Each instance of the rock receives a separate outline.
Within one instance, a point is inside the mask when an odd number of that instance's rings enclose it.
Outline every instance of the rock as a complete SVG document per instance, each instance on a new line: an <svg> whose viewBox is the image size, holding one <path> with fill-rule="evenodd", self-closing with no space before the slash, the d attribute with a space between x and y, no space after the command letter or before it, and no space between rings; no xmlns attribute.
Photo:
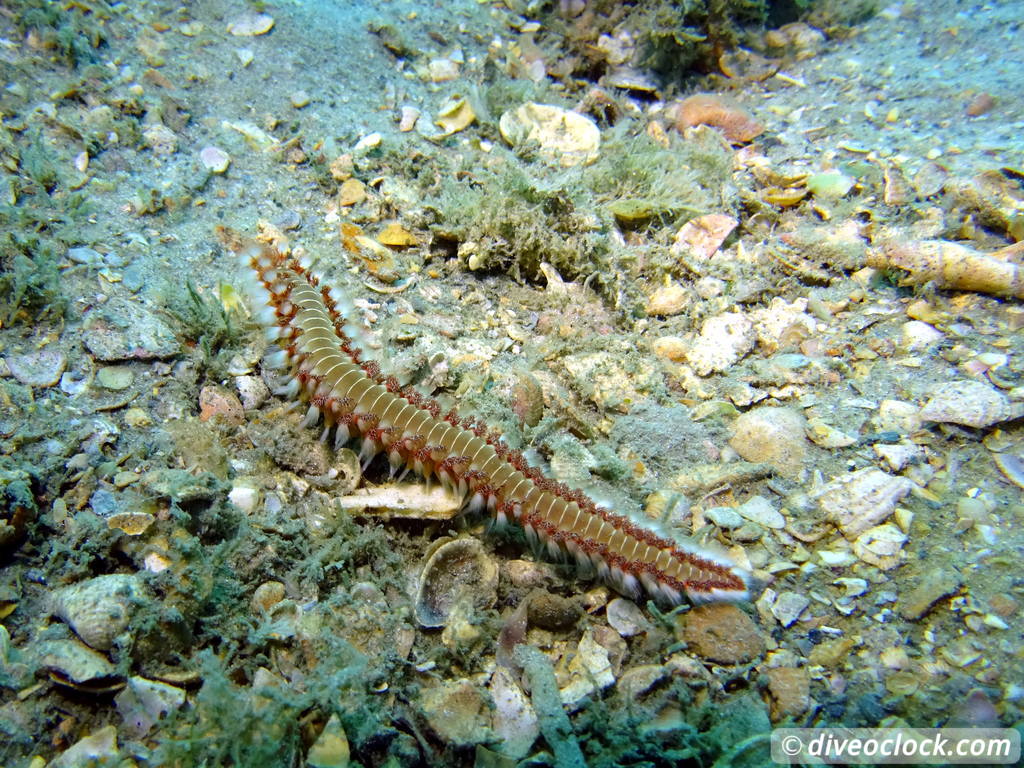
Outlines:
<svg viewBox="0 0 1024 768"><path fill-rule="evenodd" d="M53 349L44 349L25 354L5 356L4 361L11 373L18 382L27 386L38 388L47 388L56 385L60 380L67 366L67 359L63 352Z"/></svg>
<svg viewBox="0 0 1024 768"><path fill-rule="evenodd" d="M178 137L171 129L161 123L155 123L148 126L143 132L143 138L145 145L149 147L155 155L170 155L176 152L178 148Z"/></svg>
<svg viewBox="0 0 1024 768"><path fill-rule="evenodd" d="M291 93L289 99L293 108L298 109L303 108L309 104L311 100L311 98L308 92L304 90L298 90Z"/></svg>
<svg viewBox="0 0 1024 768"><path fill-rule="evenodd" d="M911 320L902 325L901 347L909 351L914 351L926 349L942 340L943 334L933 326L919 320Z"/></svg>
<svg viewBox="0 0 1024 768"><path fill-rule="evenodd" d="M695 606L688 614L681 615L677 621L677 637L686 642L690 651L705 659L726 664L738 664L753 660L765 651L764 639L752 619L738 607L729 603L712 603Z"/></svg>
<svg viewBox="0 0 1024 768"><path fill-rule="evenodd" d="M259 585L254 592L250 604L254 611L268 614L273 607L285 599L286 593L285 585L279 581L268 581Z"/></svg>
<svg viewBox="0 0 1024 768"><path fill-rule="evenodd" d="M344 207L353 206L364 201L367 197L365 186L362 182L355 178L349 178L344 181L341 186L338 195L338 204Z"/></svg>
<svg viewBox="0 0 1024 768"><path fill-rule="evenodd" d="M912 621L916 621L923 617L936 602L958 591L963 583L960 574L951 566L943 565L933 567L921 576L916 586L898 600L898 610L903 617Z"/></svg>
<svg viewBox="0 0 1024 768"><path fill-rule="evenodd" d="M771 701L771 718L773 722L777 722L800 715L807 709L810 703L809 678L805 669L793 667L775 667L767 670L768 690Z"/></svg>
<svg viewBox="0 0 1024 768"><path fill-rule="evenodd" d="M685 362L688 345L682 337L674 336L664 336L655 340L651 346L653 353L660 358L678 363Z"/></svg>
<svg viewBox="0 0 1024 768"><path fill-rule="evenodd" d="M89 351L101 361L108 362L130 359L146 360L171 357L179 353L179 344L172 330L155 314L135 303L118 297L88 312L83 325L82 338Z"/></svg>
<svg viewBox="0 0 1024 768"><path fill-rule="evenodd" d="M847 539L854 540L862 533L884 521L894 512L897 503L914 487L909 479L890 475L876 468L869 467L839 477L813 491L810 496L817 504L823 515L835 524Z"/></svg>
<svg viewBox="0 0 1024 768"><path fill-rule="evenodd" d="M629 637L651 629L651 625L644 614L634 602L621 598L613 598L606 607L606 617L610 626L617 631L620 636Z"/></svg>
<svg viewBox="0 0 1024 768"><path fill-rule="evenodd" d="M812 419L807 422L805 433L807 437L818 446L831 449L847 447L856 443L858 438L847 434L819 419Z"/></svg>
<svg viewBox="0 0 1024 768"><path fill-rule="evenodd" d="M799 474L806 451L805 424L802 414L791 408L763 406L740 415L733 424L733 435L729 443L745 461L770 463L782 475L792 478Z"/></svg>
<svg viewBox="0 0 1024 768"><path fill-rule="evenodd" d="M134 373L130 367L126 366L105 366L97 371L96 377L96 381L99 386L116 391L126 389L131 386L134 381Z"/></svg>
<svg viewBox="0 0 1024 768"><path fill-rule="evenodd" d="M243 408L247 411L258 409L270 396L270 390L260 377L243 375L235 378L235 385Z"/></svg>
<svg viewBox="0 0 1024 768"><path fill-rule="evenodd" d="M428 76L431 82L436 83L446 82L457 79L460 71L459 64L451 59L442 57L442 58L433 59L427 64Z"/></svg>
<svg viewBox="0 0 1024 768"><path fill-rule="evenodd" d="M415 129L418 120L420 116L420 110L413 106L409 105L402 105L400 113L400 118L398 127L400 132L409 132Z"/></svg>
<svg viewBox="0 0 1024 768"><path fill-rule="evenodd" d="M925 455L924 450L919 446L907 441L895 444L877 443L872 446L875 453L891 471L898 472L910 464L919 462Z"/></svg>
<svg viewBox="0 0 1024 768"><path fill-rule="evenodd" d="M239 425L245 422L244 411L242 405L234 394L225 388L214 385L207 385L202 388L199 395L200 421L208 421L212 419L228 425Z"/></svg>
<svg viewBox="0 0 1024 768"><path fill-rule="evenodd" d="M186 694L183 689L158 681L133 676L128 679L127 685L115 698L117 709L124 721L123 732L128 738L139 739L147 735L159 720L176 711L185 703Z"/></svg>
<svg viewBox="0 0 1024 768"><path fill-rule="evenodd" d="M883 570L887 570L899 564L904 555L902 549L908 538L906 534L893 524L886 523L870 528L862 533L854 540L852 549L855 555L862 560Z"/></svg>
<svg viewBox="0 0 1024 768"><path fill-rule="evenodd" d="M575 389L602 409L614 410L624 413L645 400L653 382L660 379L656 369L649 361L639 359L633 360L628 373L623 369L622 358L607 352L569 354L561 359L565 371L571 378Z"/></svg>
<svg viewBox="0 0 1024 768"><path fill-rule="evenodd" d="M583 614L582 609L577 601L547 592L540 592L533 596L528 605L528 620L530 625L553 631L564 631L572 628Z"/></svg>
<svg viewBox="0 0 1024 768"><path fill-rule="evenodd" d="M713 372L722 372L738 361L752 350L755 342L755 336L752 323L743 313L727 312L708 319L704 322L699 335L687 353L687 360L699 376L706 376Z"/></svg>
<svg viewBox="0 0 1024 768"><path fill-rule="evenodd" d="M117 746L117 728L111 724L93 732L78 741L58 756L46 764L46 768L84 768L88 766L111 766L119 764L121 756Z"/></svg>
<svg viewBox="0 0 1024 768"><path fill-rule="evenodd" d="M450 680L428 689L421 694L420 702L423 713L428 723L436 734L444 741L455 746L467 746L476 744L489 738L487 730L482 721L485 707L482 695L470 680Z"/></svg>
<svg viewBox="0 0 1024 768"><path fill-rule="evenodd" d="M575 653L568 662L567 669L570 678L568 683L560 688L561 699L563 703L572 707L597 690L606 688L615 682L607 649L595 640L592 628L588 627L581 638Z"/></svg>
<svg viewBox="0 0 1024 768"><path fill-rule="evenodd" d="M957 424L977 428L982 428L1021 417L1024 413L1024 403L1012 401L1001 392L993 387L980 381L966 380L939 384L929 389L930 398L920 411L920 417L925 421Z"/></svg>
<svg viewBox="0 0 1024 768"><path fill-rule="evenodd" d="M879 404L878 411L873 420L876 429L880 431L894 431L904 434L910 434L918 430L921 426L920 409L911 403L899 400L887 399Z"/></svg>
<svg viewBox="0 0 1024 768"><path fill-rule="evenodd" d="M756 309L749 313L761 349L766 353L774 353L782 347L792 346L796 341L811 337L817 332L818 322L805 312L809 301L805 298L798 298L790 304L780 297L774 297L769 306Z"/></svg>

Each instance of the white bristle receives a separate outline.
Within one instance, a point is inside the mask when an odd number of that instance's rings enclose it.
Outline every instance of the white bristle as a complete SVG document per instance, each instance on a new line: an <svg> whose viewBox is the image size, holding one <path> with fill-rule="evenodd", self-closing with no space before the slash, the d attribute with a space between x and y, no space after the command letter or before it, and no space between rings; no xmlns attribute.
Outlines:
<svg viewBox="0 0 1024 768"><path fill-rule="evenodd" d="M282 328L278 326L270 326L264 329L264 336L267 342L274 342L281 338L282 334Z"/></svg>
<svg viewBox="0 0 1024 768"><path fill-rule="evenodd" d="M289 359L287 351L283 350L279 350L269 354L265 358L265 365L270 368L275 369L280 369L284 368L288 365Z"/></svg>
<svg viewBox="0 0 1024 768"><path fill-rule="evenodd" d="M302 422L301 426L305 428L316 424L320 416L320 410L315 406L310 406Z"/></svg>
<svg viewBox="0 0 1024 768"><path fill-rule="evenodd" d="M300 385L298 380L293 378L285 385L273 391L275 395L291 399L297 397L300 389Z"/></svg>

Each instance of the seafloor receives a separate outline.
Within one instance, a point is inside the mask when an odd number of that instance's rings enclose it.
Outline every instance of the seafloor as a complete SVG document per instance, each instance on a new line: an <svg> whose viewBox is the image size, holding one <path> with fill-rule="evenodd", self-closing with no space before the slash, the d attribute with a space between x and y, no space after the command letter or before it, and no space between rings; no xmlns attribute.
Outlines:
<svg viewBox="0 0 1024 768"><path fill-rule="evenodd" d="M609 0L172 2L6 0L0 7L0 758L2 766L412 766L417 765L766 766L772 726L1007 726L1023 723L1024 337L1024 2L613 2ZM523 534L459 512L459 501L409 475L399 483L382 457L363 469L353 449L332 450L278 389L232 248L249 238L307 257L353 300L366 349L399 382L486 421L551 477L728 557L751 575L749 601L672 606L626 597L525 542Z"/></svg>

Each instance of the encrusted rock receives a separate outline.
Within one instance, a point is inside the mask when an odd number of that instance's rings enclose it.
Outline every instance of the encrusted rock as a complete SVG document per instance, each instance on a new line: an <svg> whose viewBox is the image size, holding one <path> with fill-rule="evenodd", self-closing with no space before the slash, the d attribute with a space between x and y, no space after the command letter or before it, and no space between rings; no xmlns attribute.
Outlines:
<svg viewBox="0 0 1024 768"><path fill-rule="evenodd" d="M900 615L909 620L916 621L926 614L931 607L941 599L959 590L962 583L962 579L959 573L950 566L939 565L932 568L923 574L916 586L900 598L898 605Z"/></svg>
<svg viewBox="0 0 1024 768"><path fill-rule="evenodd" d="M737 606L729 603L711 603L698 606L680 617L682 626L677 625L677 636L686 642L690 651L705 659L726 664L737 664L749 661L761 655L765 649L764 639L752 619Z"/></svg>
<svg viewBox="0 0 1024 768"><path fill-rule="evenodd" d="M539 592L533 596L528 605L528 618L530 625L554 631L564 631L575 625L584 612L577 601L547 592Z"/></svg>
<svg viewBox="0 0 1024 768"><path fill-rule="evenodd" d="M437 735L446 742L458 746L472 745L488 739L488 734L483 722L484 701L481 694L469 680L451 680L426 690L421 694L421 707L426 720Z"/></svg>
<svg viewBox="0 0 1024 768"><path fill-rule="evenodd" d="M805 424L802 414L791 408L765 406L746 412L735 420L730 444L742 458L752 462L764 462L772 464L780 473L788 477L796 476L801 469L806 449L804 430Z"/></svg>
<svg viewBox="0 0 1024 768"><path fill-rule="evenodd" d="M687 359L698 375L704 376L725 370L750 352L755 342L755 335L751 321L743 313L727 312L705 320L699 335L687 353Z"/></svg>
<svg viewBox="0 0 1024 768"><path fill-rule="evenodd" d="M775 667L767 670L766 674L768 679L768 691L771 698L771 719L775 722L800 715L806 710L810 702L809 679L806 669L793 667Z"/></svg>

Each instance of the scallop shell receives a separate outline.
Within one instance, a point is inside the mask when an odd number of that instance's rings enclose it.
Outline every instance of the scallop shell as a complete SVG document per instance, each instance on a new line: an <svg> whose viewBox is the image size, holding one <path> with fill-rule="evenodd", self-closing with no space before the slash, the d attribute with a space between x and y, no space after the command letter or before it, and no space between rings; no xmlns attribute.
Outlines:
<svg viewBox="0 0 1024 768"><path fill-rule="evenodd" d="M930 398L921 410L920 415L923 420L935 422L959 424L976 428L982 428L1021 417L1024 413L1024 403L1012 401L999 391L980 381L965 380L938 384L929 390Z"/></svg>
<svg viewBox="0 0 1024 768"><path fill-rule="evenodd" d="M60 589L52 595L51 612L66 622L85 643L98 650L106 650L112 647L116 638L126 629L135 606L145 598L144 588L136 576L128 574L111 574L101 576Z"/></svg>
<svg viewBox="0 0 1024 768"><path fill-rule="evenodd" d="M485 552L480 542L473 538L461 538L442 544L433 551L422 571L416 602L416 616L422 627L442 627L447 625L455 607L462 599L469 597L477 607L488 607L495 602L498 577L498 567Z"/></svg>

